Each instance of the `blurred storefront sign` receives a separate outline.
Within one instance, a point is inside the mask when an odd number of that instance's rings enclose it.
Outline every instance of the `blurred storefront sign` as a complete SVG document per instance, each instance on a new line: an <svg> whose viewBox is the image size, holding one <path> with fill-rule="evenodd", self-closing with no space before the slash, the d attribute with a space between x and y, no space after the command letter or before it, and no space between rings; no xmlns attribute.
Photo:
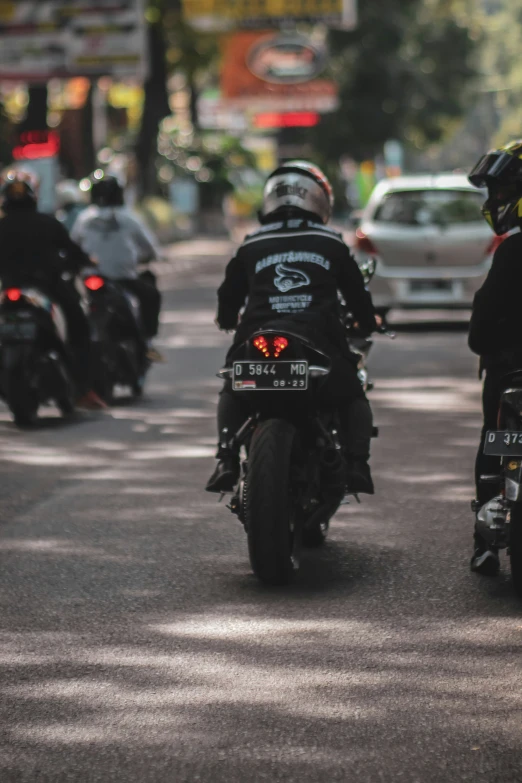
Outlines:
<svg viewBox="0 0 522 783"><path fill-rule="evenodd" d="M246 55L246 64L252 74L265 82L276 84L299 84L308 82L319 76L326 66L327 60L326 50L313 44L309 39L304 36L296 34L284 34L276 35L270 34L255 42Z"/></svg>
<svg viewBox="0 0 522 783"><path fill-rule="evenodd" d="M366 160L361 163L358 170L356 178L356 184L358 193L360 207L366 206L377 181L376 174L376 168L375 161L371 160Z"/></svg>
<svg viewBox="0 0 522 783"><path fill-rule="evenodd" d="M49 155L45 149L45 154L40 157L21 158L14 163L10 168L20 169L31 172L39 180L38 195L38 207L40 211L50 214L54 214L56 210L56 187L59 177L59 164L57 154Z"/></svg>
<svg viewBox="0 0 522 783"><path fill-rule="evenodd" d="M68 48L68 71L75 73L101 75L105 74L120 75L144 75L146 47L144 8L142 0L129 0L117 11L95 11L96 2L86 5L83 10L71 18L70 26L70 44Z"/></svg>
<svg viewBox="0 0 522 783"><path fill-rule="evenodd" d="M253 135L244 137L243 142L244 147L255 155L257 168L260 172L269 172L275 170L277 163L277 143L272 137L266 136Z"/></svg>
<svg viewBox="0 0 522 783"><path fill-rule="evenodd" d="M319 114L334 111L338 103L336 88L332 90L330 94L315 89L309 93L303 92L298 95L285 96L285 95L251 97L225 98L216 91L204 92L198 102L198 108L200 123L203 129L227 130L233 133L239 133L255 126L255 117L261 115L278 115L306 113Z"/></svg>
<svg viewBox="0 0 522 783"><path fill-rule="evenodd" d="M289 112L279 113L273 112L256 115L254 118L253 126L260 129L281 128L297 128L314 127L320 122L320 115L316 112Z"/></svg>
<svg viewBox="0 0 522 783"><path fill-rule="evenodd" d="M17 2L0 2L0 79L15 79L31 81L46 80L54 76L63 77L74 75L97 76L107 75L126 76L145 76L147 56L144 10L144 0L21 0Z"/></svg>
<svg viewBox="0 0 522 783"><path fill-rule="evenodd" d="M60 147L60 137L56 132L50 131L31 131L25 132L20 135L19 143L13 149L12 153L14 160L33 160L43 158L54 157L59 153Z"/></svg>
<svg viewBox="0 0 522 783"><path fill-rule="evenodd" d="M169 194L171 203L178 214L182 215L191 216L196 215L199 209L199 191L198 184L192 179L188 179L176 178L169 186Z"/></svg>
<svg viewBox="0 0 522 783"><path fill-rule="evenodd" d="M307 39L302 36L281 36L272 32L242 31L227 36L224 41L221 77L221 105L232 111L242 111L250 114L307 112L326 113L334 111L338 106L338 91L336 83L330 79L313 78L324 66L323 62L325 55ZM306 67L311 78L302 81L304 66L303 60L308 60ZM257 68L251 67L254 59ZM277 72L279 79L273 78Z"/></svg>
<svg viewBox="0 0 522 783"><path fill-rule="evenodd" d="M391 139L384 143L383 151L384 155L384 160L386 171L386 176L400 176L404 167L405 153L404 144L397 140Z"/></svg>
<svg viewBox="0 0 522 783"><path fill-rule="evenodd" d="M220 130L227 131L234 134L241 134L247 131L250 125L249 118L243 109L230 107L227 102L222 100L219 90L206 90L198 100L198 114L201 127L206 130Z"/></svg>
<svg viewBox="0 0 522 783"><path fill-rule="evenodd" d="M346 29L353 29L357 23L357 0L181 0L186 21L198 29L208 31L222 31L237 28L260 28L280 25L286 21L300 21L319 22L333 26L340 26Z"/></svg>

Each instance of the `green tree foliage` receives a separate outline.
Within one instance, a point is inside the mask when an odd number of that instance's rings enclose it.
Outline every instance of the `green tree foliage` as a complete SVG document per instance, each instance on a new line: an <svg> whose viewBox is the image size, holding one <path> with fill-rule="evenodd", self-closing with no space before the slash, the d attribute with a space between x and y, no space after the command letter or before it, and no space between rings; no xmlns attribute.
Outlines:
<svg viewBox="0 0 522 783"><path fill-rule="evenodd" d="M324 117L314 139L318 149L326 150L332 160L346 153L359 160L372 157L381 151L383 143L389 138L397 138L419 148L439 140L450 131L469 103L469 89L477 74L474 56L477 48L477 32L469 24L473 0L374 0L360 4L360 24L353 32L331 31L330 40L334 75L340 83L340 108L335 114Z"/></svg>
<svg viewBox="0 0 522 783"><path fill-rule="evenodd" d="M522 47L522 7L507 0L496 0L495 6L491 8L491 13L487 19L487 28L488 33L484 67L484 79L485 89L494 95L498 120L498 128L493 140L496 144L506 144L509 140L522 138L522 70L520 66Z"/></svg>

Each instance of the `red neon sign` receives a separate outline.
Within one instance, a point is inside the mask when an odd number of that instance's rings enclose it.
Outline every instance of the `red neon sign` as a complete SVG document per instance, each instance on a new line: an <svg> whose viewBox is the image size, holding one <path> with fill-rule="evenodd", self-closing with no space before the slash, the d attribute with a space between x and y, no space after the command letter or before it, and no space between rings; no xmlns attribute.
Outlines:
<svg viewBox="0 0 522 783"><path fill-rule="evenodd" d="M14 160L32 160L40 158L54 157L60 151L60 137L56 132L50 131L31 131L22 133L20 137L20 144L13 149L12 153Z"/></svg>
<svg viewBox="0 0 522 783"><path fill-rule="evenodd" d="M289 112L283 113L275 112L258 114L254 119L254 125L258 128L312 127L317 125L320 120L320 115L316 112L308 112Z"/></svg>

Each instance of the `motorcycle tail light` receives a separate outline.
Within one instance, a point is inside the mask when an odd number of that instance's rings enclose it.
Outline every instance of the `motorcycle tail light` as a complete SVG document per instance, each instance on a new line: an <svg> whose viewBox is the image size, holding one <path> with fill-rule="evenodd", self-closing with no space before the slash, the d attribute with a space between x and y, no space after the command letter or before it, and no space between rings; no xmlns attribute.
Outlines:
<svg viewBox="0 0 522 783"><path fill-rule="evenodd" d="M20 300L22 296L22 293L20 289L16 288L10 288L6 290L6 296L8 300L12 302L16 302Z"/></svg>
<svg viewBox="0 0 522 783"><path fill-rule="evenodd" d="M93 291L97 291L101 289L105 285L105 281L101 276L97 275L91 275L84 280L84 284L88 290Z"/></svg>
<svg viewBox="0 0 522 783"><path fill-rule="evenodd" d="M269 358L270 356L269 346L268 342L265 337L261 335L255 338L252 342L253 346L265 356L265 358Z"/></svg>
<svg viewBox="0 0 522 783"><path fill-rule="evenodd" d="M373 242L361 229L357 229L355 236L355 249L366 254L370 255L374 255L379 254Z"/></svg>
<svg viewBox="0 0 522 783"><path fill-rule="evenodd" d="M275 358L278 358L281 353L288 347L288 342L287 338L280 336L274 338L273 342L274 354Z"/></svg>

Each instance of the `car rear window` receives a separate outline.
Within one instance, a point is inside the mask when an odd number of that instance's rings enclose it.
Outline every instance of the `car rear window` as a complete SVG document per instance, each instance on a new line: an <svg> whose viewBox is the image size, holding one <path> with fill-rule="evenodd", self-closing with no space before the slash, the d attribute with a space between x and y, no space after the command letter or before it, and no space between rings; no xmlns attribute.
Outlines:
<svg viewBox="0 0 522 783"><path fill-rule="evenodd" d="M484 196L479 192L460 190L426 190L412 191L394 191L385 195L375 212L373 220L378 222L412 226L449 225L478 222L482 220L481 207L484 201Z"/></svg>

